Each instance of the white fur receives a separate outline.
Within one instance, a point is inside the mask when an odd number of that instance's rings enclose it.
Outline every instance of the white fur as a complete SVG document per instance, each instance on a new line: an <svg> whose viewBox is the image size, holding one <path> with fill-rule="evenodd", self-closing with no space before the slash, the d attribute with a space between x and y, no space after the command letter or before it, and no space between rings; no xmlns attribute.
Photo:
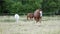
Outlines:
<svg viewBox="0 0 60 34"><path fill-rule="evenodd" d="M40 15L42 18L42 11L40 11Z"/></svg>

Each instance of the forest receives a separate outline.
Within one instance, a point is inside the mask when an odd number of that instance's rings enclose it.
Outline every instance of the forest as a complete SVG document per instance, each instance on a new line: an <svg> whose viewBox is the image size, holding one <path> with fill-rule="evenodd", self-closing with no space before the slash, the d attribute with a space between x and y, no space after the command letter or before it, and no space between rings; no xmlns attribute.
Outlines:
<svg viewBox="0 0 60 34"><path fill-rule="evenodd" d="M37 9L39 8L42 9L43 13L48 14L46 13L51 14L49 13L54 14L60 14L60 0L0 0L0 15L5 14L16 14L14 13L22 14L26 14L30 12L32 12L32 13Z"/></svg>

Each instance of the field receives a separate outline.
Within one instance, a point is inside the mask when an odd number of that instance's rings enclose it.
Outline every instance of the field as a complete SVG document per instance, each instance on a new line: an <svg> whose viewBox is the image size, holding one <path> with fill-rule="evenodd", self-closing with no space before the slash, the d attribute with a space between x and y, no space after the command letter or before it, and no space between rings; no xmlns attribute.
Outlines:
<svg viewBox="0 0 60 34"><path fill-rule="evenodd" d="M53 16L55 17L51 16L43 16L42 21L41 23L35 23L35 21L33 20L26 20L26 16L20 16L19 22L17 24L15 21L14 16L0 16L0 34L60 34L60 16Z"/></svg>

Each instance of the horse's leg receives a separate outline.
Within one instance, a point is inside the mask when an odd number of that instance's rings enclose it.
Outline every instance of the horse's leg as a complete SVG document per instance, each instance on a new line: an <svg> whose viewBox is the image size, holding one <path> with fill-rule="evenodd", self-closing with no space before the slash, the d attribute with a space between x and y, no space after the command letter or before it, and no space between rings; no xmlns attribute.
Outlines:
<svg viewBox="0 0 60 34"><path fill-rule="evenodd" d="M32 16L31 16L31 17L32 22L34 17Z"/></svg>
<svg viewBox="0 0 60 34"><path fill-rule="evenodd" d="M37 23L36 17L34 17L35 22Z"/></svg>
<svg viewBox="0 0 60 34"><path fill-rule="evenodd" d="M36 22L39 22L40 18L41 17L36 17ZM41 22L41 21L40 20L40 22Z"/></svg>
<svg viewBox="0 0 60 34"><path fill-rule="evenodd" d="M30 19L31 20L33 20L32 16Z"/></svg>
<svg viewBox="0 0 60 34"><path fill-rule="evenodd" d="M41 24L41 20L40 18L40 22Z"/></svg>
<svg viewBox="0 0 60 34"><path fill-rule="evenodd" d="M31 17L29 17L30 19L28 20L31 20Z"/></svg>
<svg viewBox="0 0 60 34"><path fill-rule="evenodd" d="M39 21L37 17L34 17L34 18L37 24L38 20Z"/></svg>
<svg viewBox="0 0 60 34"><path fill-rule="evenodd" d="M42 20L42 19L40 16L39 20L40 18L40 24Z"/></svg>
<svg viewBox="0 0 60 34"><path fill-rule="evenodd" d="M38 16L37 20L39 23L40 18Z"/></svg>
<svg viewBox="0 0 60 34"><path fill-rule="evenodd" d="M36 24L39 20L36 16Z"/></svg>

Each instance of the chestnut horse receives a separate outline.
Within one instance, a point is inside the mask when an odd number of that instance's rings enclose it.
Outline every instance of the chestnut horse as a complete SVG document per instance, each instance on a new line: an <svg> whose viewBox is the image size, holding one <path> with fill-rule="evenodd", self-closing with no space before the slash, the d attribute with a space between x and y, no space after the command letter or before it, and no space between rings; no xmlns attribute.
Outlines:
<svg viewBox="0 0 60 34"><path fill-rule="evenodd" d="M40 21L41 23L41 13L40 15L41 12L40 11L42 10L38 9L34 12L34 18L36 22L36 23Z"/></svg>
<svg viewBox="0 0 60 34"><path fill-rule="evenodd" d="M32 13L28 13L27 16L27 21L29 17L30 19L31 20L34 16L34 14Z"/></svg>

